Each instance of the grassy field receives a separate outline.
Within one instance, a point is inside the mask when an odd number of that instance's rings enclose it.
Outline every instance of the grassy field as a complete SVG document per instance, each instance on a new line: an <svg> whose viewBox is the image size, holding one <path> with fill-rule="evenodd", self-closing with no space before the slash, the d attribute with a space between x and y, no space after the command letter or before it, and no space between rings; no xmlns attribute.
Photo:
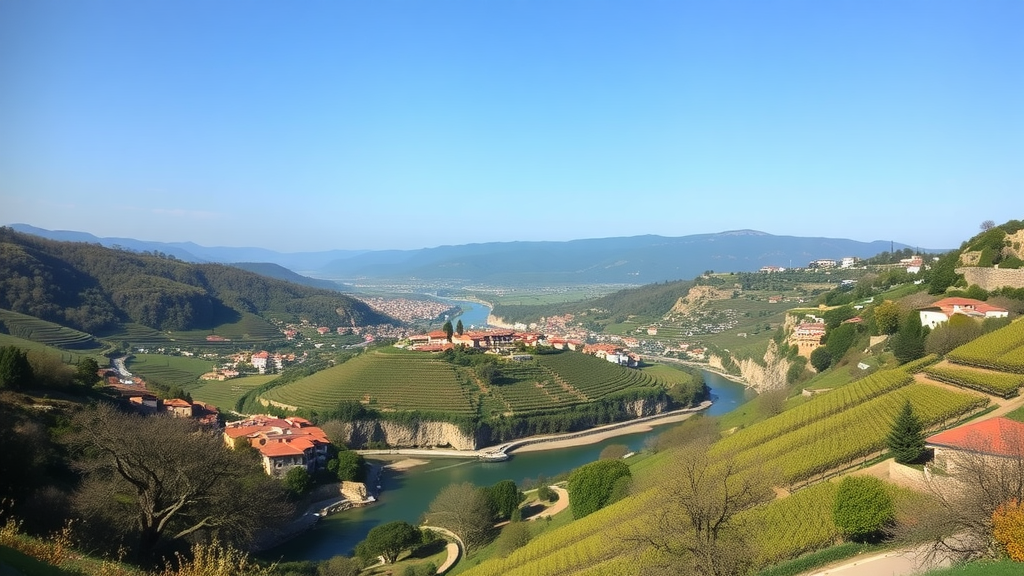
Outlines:
<svg viewBox="0 0 1024 576"><path fill-rule="evenodd" d="M98 353L104 348L103 344L96 340L92 335L47 321L8 310L0 309L0 326L11 335L61 349L86 352L93 351Z"/></svg>
<svg viewBox="0 0 1024 576"><path fill-rule="evenodd" d="M254 375L222 381L201 381L186 388L194 400L211 404L218 407L222 411L232 410L238 400L247 392L274 379L277 375Z"/></svg>
<svg viewBox="0 0 1024 576"><path fill-rule="evenodd" d="M213 369L216 365L213 361L196 358L155 354L137 354L130 357L127 367L131 372L147 380L155 381L167 385L183 386L196 381L200 375Z"/></svg>

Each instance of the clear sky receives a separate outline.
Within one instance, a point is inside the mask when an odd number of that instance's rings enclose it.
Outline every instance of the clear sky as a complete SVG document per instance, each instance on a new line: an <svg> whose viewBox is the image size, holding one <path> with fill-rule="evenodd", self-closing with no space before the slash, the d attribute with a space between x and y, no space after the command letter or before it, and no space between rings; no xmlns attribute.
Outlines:
<svg viewBox="0 0 1024 576"><path fill-rule="evenodd" d="M557 240L650 234L673 236L749 228L776 234L898 241L930 248L954 247L977 232L980 221L1024 218L1024 1L723 0L302 0L297 2L248 0L0 0L0 221L150 240L300 250L412 248L488 241Z"/></svg>

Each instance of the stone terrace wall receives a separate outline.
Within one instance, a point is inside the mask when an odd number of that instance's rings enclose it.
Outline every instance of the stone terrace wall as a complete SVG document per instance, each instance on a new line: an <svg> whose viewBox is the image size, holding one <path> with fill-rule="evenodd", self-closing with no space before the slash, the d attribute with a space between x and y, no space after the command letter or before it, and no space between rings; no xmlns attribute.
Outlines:
<svg viewBox="0 0 1024 576"><path fill-rule="evenodd" d="M966 267L955 269L956 273L964 275L968 285L977 285L987 291L1002 287L1020 288L1024 288L1024 269L1005 269L993 268Z"/></svg>

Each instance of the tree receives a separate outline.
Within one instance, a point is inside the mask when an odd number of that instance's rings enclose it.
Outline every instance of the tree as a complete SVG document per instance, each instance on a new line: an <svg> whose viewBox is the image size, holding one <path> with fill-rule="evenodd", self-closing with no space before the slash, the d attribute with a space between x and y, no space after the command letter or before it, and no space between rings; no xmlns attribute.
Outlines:
<svg viewBox="0 0 1024 576"><path fill-rule="evenodd" d="M454 331L451 321L449 320L444 323L441 330L445 333L447 341L451 343Z"/></svg>
<svg viewBox="0 0 1024 576"><path fill-rule="evenodd" d="M831 358L833 364L838 363L855 342L857 338L857 330L855 324L843 324L835 328L829 330L825 344Z"/></svg>
<svg viewBox="0 0 1024 576"><path fill-rule="evenodd" d="M649 512L648 522L628 539L641 546L654 548L676 560L680 565L663 566L667 575L680 573L713 576L743 573L750 565L755 554L748 541L748 529L736 516L739 512L772 498L772 474L756 465L741 469L732 454L711 454L709 449L718 436L717 424L711 419L690 420L679 428L683 444L673 448L670 463L653 488L661 494L660 506Z"/></svg>
<svg viewBox="0 0 1024 576"><path fill-rule="evenodd" d="M316 576L358 576L363 568L363 563L357 558L337 555L328 560L320 562L317 567Z"/></svg>
<svg viewBox="0 0 1024 576"><path fill-rule="evenodd" d="M887 444L896 461L902 464L914 463L923 455L925 448L925 439L923 425L914 412L911 404L908 399L893 424L892 428L887 438Z"/></svg>
<svg viewBox="0 0 1024 576"><path fill-rule="evenodd" d="M887 300L875 307L874 311L874 315L876 330L879 335L889 335L894 334L898 331L900 318L903 313L898 305L891 300Z"/></svg>
<svg viewBox="0 0 1024 576"><path fill-rule="evenodd" d="M96 360L90 357L84 357L77 363L74 378L75 382L82 386L90 387L96 384L100 379L98 373L100 368Z"/></svg>
<svg viewBox="0 0 1024 576"><path fill-rule="evenodd" d="M461 319L459 319L456 324L455 331L459 336L463 335L464 331L464 327L463 323Z"/></svg>
<svg viewBox="0 0 1024 576"><path fill-rule="evenodd" d="M305 467L297 466L288 470L285 474L283 481L286 488L295 498L303 495L308 491L311 483L311 479L309 474Z"/></svg>
<svg viewBox="0 0 1024 576"><path fill-rule="evenodd" d="M527 523L518 522L509 524L504 527L495 542L496 553L500 557L505 557L528 543L532 537L532 533Z"/></svg>
<svg viewBox="0 0 1024 576"><path fill-rule="evenodd" d="M1024 504L1012 498L1010 501L999 506L993 514L993 536L996 541L1005 548L1007 554L1013 561L1024 562Z"/></svg>
<svg viewBox="0 0 1024 576"><path fill-rule="evenodd" d="M375 527L368 532L366 538L356 546L356 554L368 562L379 556L388 564L395 562L401 552L421 542L421 533L409 523L402 521L394 521Z"/></svg>
<svg viewBox="0 0 1024 576"><path fill-rule="evenodd" d="M905 317L897 334L893 337L891 346L894 355L901 365L923 357L925 352L925 341L928 331L922 327L919 312L911 311Z"/></svg>
<svg viewBox="0 0 1024 576"><path fill-rule="evenodd" d="M365 459L359 453L349 450L340 450L337 457L327 462L327 468L337 475L338 480L343 481L364 482L366 474Z"/></svg>
<svg viewBox="0 0 1024 576"><path fill-rule="evenodd" d="M77 413L72 419L73 430L64 438L71 452L80 455L76 463L84 478L74 497L74 506L84 520L82 536L117 549L126 542L133 546L140 560L152 560L164 545L170 546L176 541L215 536L225 543L248 546L259 532L284 524L291 512L281 483L265 475L258 463L248 452L235 452L226 447L220 435L203 429L196 420L124 414L109 406L101 404Z"/></svg>
<svg viewBox="0 0 1024 576"><path fill-rule="evenodd" d="M492 515L484 492L469 482L448 485L431 503L428 509L427 518L429 523L448 529L460 537L467 549L471 549L485 542L492 527Z"/></svg>
<svg viewBox="0 0 1024 576"><path fill-rule="evenodd" d="M602 449L599 455L599 460L612 459L610 460L622 459L625 455L629 453L629 447L623 444L611 444Z"/></svg>
<svg viewBox="0 0 1024 576"><path fill-rule="evenodd" d="M832 362L832 356L824 346L819 346L812 351L810 357L810 362L817 372L821 372L829 368Z"/></svg>
<svg viewBox="0 0 1024 576"><path fill-rule="evenodd" d="M1005 423L988 433L968 432L958 449L937 453L926 477L933 506L921 506L916 522L897 525L896 534L902 539L915 542L930 541L932 554L959 560L999 556L1000 550L993 545L994 519L996 510L1009 501L1024 502L1024 426Z"/></svg>
<svg viewBox="0 0 1024 576"><path fill-rule="evenodd" d="M981 231L986 232L990 230L996 226L994 220L986 220L981 223L979 227Z"/></svg>
<svg viewBox="0 0 1024 576"><path fill-rule="evenodd" d="M489 506L492 511L495 518L502 520L510 519L514 512L525 499L525 495L519 489L515 482L511 480L502 480L486 489L486 494Z"/></svg>
<svg viewBox="0 0 1024 576"><path fill-rule="evenodd" d="M840 483L833 508L833 518L836 525L847 538L859 542L876 540L882 536L883 532L895 519L895 506L882 481L871 476L847 476Z"/></svg>
<svg viewBox="0 0 1024 576"><path fill-rule="evenodd" d="M575 518L579 519L596 511L611 503L611 497L619 480L623 478L629 479L631 475L628 465L620 459L618 460L600 460L579 467L570 474L567 487L569 494L570 507Z"/></svg>
<svg viewBox="0 0 1024 576"><path fill-rule="evenodd" d="M945 322L935 327L928 335L925 340L925 352L944 355L956 348L984 334L985 330L980 322L964 314L954 314Z"/></svg>
<svg viewBox="0 0 1024 576"><path fill-rule="evenodd" d="M26 352L14 346L2 346L0 350L0 389L20 390L29 387L33 381L33 373Z"/></svg>

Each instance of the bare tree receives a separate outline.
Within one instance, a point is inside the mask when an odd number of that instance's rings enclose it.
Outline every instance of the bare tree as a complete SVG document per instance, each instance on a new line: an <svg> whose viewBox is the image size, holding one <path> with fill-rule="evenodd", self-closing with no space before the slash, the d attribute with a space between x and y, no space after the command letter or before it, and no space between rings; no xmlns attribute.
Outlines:
<svg viewBox="0 0 1024 576"><path fill-rule="evenodd" d="M252 454L228 450L219 434L202 429L191 419L125 414L105 404L81 412L73 418L74 432L66 439L70 448L83 456L75 463L85 476L75 499L75 506L93 537L111 536L112 545L133 545L141 561L154 558L161 547L179 539L197 541L203 538L216 538L224 542L247 546L266 527L281 524L291 510L280 483L263 474Z"/></svg>
<svg viewBox="0 0 1024 576"><path fill-rule="evenodd" d="M896 536L916 540L927 539L933 543L928 554L946 556L964 560L996 555L992 537L992 516L997 507L1011 499L1024 500L1024 426L997 426L998 434L984 435L974 432L967 435L961 448L956 450L940 450L926 477L928 487L937 505L911 524L899 524L896 529Z"/></svg>
<svg viewBox="0 0 1024 576"><path fill-rule="evenodd" d="M447 529L459 536L467 548L471 549L485 542L492 527L492 516L485 493L479 488L468 482L449 485L443 489L431 503L427 513L427 522Z"/></svg>
<svg viewBox="0 0 1024 576"><path fill-rule="evenodd" d="M650 520L642 530L627 538L642 547L651 547L676 560L673 566L661 566L665 573L686 573L704 576L724 576L744 573L754 558L746 537L746 530L736 518L736 514L772 497L771 475L760 469L740 468L731 456L709 452L716 433L712 434L707 428L716 429L713 421L707 420L692 424L690 441L674 450L672 462L654 489L660 491L662 505L652 511Z"/></svg>
<svg viewBox="0 0 1024 576"><path fill-rule="evenodd" d="M983 231L987 231L995 227L995 222L992 220L984 220L980 225L980 229Z"/></svg>

